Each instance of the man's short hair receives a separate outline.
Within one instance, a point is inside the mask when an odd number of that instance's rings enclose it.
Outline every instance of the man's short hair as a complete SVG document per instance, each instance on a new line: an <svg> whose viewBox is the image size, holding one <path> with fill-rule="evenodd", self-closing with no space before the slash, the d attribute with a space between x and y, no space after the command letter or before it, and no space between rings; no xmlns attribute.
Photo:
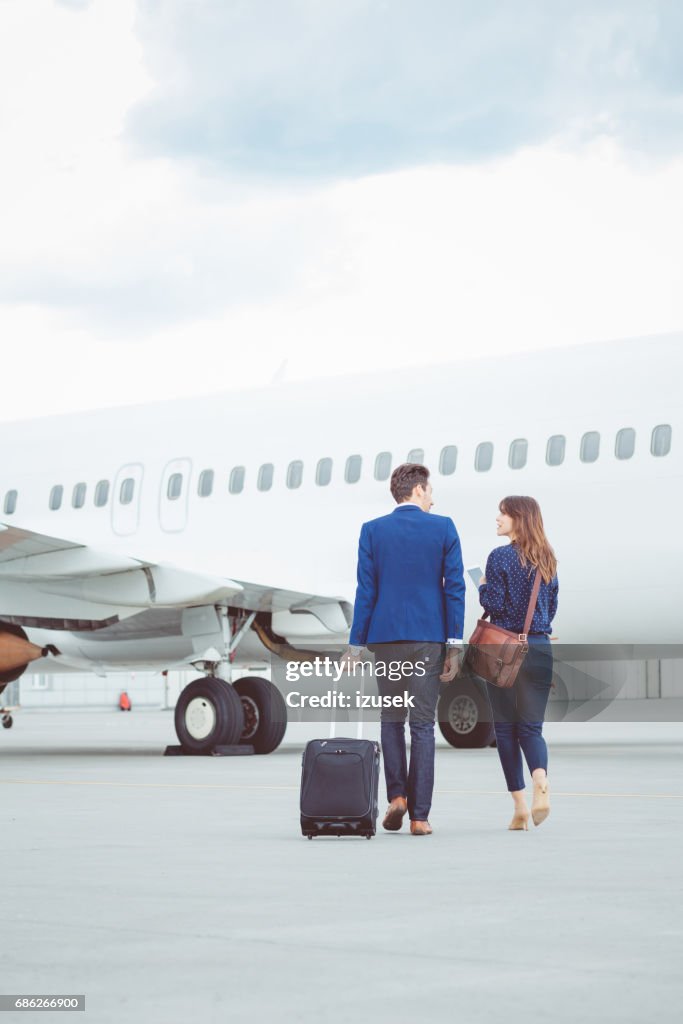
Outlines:
<svg viewBox="0 0 683 1024"><path fill-rule="evenodd" d="M429 470L423 465L415 463L405 463L396 467L391 475L390 488L393 496L397 503L401 503L410 497L415 486L419 484L425 487L429 480Z"/></svg>

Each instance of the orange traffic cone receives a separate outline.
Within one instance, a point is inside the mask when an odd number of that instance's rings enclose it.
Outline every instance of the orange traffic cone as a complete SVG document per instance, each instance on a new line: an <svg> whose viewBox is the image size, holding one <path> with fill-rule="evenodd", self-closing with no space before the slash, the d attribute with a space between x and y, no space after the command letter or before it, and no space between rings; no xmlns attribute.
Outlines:
<svg viewBox="0 0 683 1024"><path fill-rule="evenodd" d="M120 695L119 702L119 706L122 711L130 711L132 706L131 701L126 691L122 691Z"/></svg>

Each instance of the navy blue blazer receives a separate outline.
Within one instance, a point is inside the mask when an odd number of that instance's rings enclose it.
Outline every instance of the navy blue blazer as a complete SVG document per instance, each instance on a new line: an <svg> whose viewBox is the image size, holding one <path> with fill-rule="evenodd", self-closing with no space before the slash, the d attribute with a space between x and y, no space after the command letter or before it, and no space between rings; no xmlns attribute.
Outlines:
<svg viewBox="0 0 683 1024"><path fill-rule="evenodd" d="M434 642L444 643L448 638L461 639L463 634L465 589L460 541L453 521L448 517L428 513L411 503L396 507L391 514L363 523L359 541L357 583L353 622L349 641L352 646L401 641Z"/></svg>

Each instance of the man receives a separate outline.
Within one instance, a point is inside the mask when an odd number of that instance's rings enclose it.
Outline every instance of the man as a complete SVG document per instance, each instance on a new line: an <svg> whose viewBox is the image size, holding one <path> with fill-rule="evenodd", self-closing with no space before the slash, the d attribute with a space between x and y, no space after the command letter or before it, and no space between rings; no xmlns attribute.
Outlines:
<svg viewBox="0 0 683 1024"><path fill-rule="evenodd" d="M432 831L428 819L433 791L435 747L434 724L440 681L450 681L457 675L462 644L465 587L459 538L453 521L447 517L428 514L433 504L429 470L421 464L406 463L393 470L390 485L397 507L389 514L363 524L359 542L357 588L348 657L351 666L358 660L365 644L375 655L375 677L382 697L408 692L413 701L409 719L411 746L409 769L404 735L408 707L390 707L381 709L381 740L389 806L383 821L384 829L398 831L407 810L413 835L429 835ZM447 656L440 675L445 643Z"/></svg>

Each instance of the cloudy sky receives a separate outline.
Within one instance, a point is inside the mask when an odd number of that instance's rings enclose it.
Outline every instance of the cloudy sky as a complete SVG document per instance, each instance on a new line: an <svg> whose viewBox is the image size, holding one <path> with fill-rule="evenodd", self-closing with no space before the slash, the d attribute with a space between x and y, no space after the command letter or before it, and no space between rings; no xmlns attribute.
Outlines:
<svg viewBox="0 0 683 1024"><path fill-rule="evenodd" d="M5 380L1 419L248 386L272 380L419 363L679 330L683 325L683 6L676 0L235 0L0 0L0 327Z"/></svg>

